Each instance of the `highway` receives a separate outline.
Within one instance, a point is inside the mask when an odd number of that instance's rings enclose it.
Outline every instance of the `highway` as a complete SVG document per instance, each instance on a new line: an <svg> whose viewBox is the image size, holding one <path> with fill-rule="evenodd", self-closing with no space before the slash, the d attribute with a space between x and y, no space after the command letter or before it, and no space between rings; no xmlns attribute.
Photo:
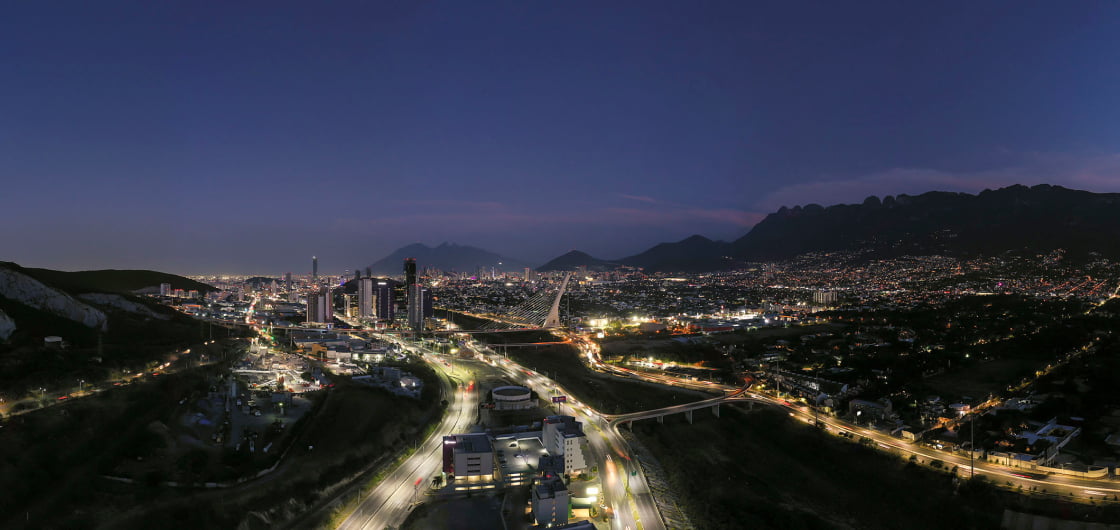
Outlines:
<svg viewBox="0 0 1120 530"><path fill-rule="evenodd" d="M601 362L597 345L582 335L558 332L578 347L591 369L632 380L636 379L699 390L722 391L725 395L700 402L623 415L603 415L576 401L554 382L507 359L500 358L488 348L481 349L513 379L547 396L554 388L569 396L569 412L583 420L595 461L603 476L604 500L615 512L611 528L662 528L663 524L640 468L632 459L628 446L616 429L620 423L706 407L721 402L753 401L783 408L794 418L809 424L819 422L827 432L858 440L862 438L872 447L898 455L902 459L916 458L923 464L938 460L947 468L957 467L959 476L966 478L973 472L1002 487L1079 500L1111 501L1114 496L1120 496L1120 483L1112 479L1088 479L1058 474L1047 475L976 460L974 470L967 455L946 452L906 441L825 415L814 415L810 409L773 396L732 386L685 379L667 375L634 371ZM432 473L418 473L410 480L403 471L393 495L382 493L383 505L396 506L404 519L412 494L405 496L403 484L412 485L417 477ZM431 460L415 464L433 470L439 465L439 436L426 441L425 449L430 451ZM463 432L468 425L462 424L447 432ZM363 501L363 509L370 510L368 503ZM388 341L399 339L383 335ZM470 397L477 404L477 396Z"/></svg>
<svg viewBox="0 0 1120 530"><path fill-rule="evenodd" d="M661 530L665 527L640 466L632 457L629 446L616 428L612 428L607 417L575 399L555 381L498 355L487 347L477 347L489 360L491 364L500 367L507 377L518 383L535 390L541 397L551 395L556 391L568 396L562 412L582 420L593 458L602 480L602 503L610 508L613 513L610 528L620 530Z"/></svg>
<svg viewBox="0 0 1120 530"><path fill-rule="evenodd" d="M731 391L732 387L720 386L730 394L704 401L633 413L607 416L613 429L628 421L643 420L712 406L717 403L753 401L782 408L793 418L811 425L819 422L827 432L836 435L849 435L853 441L866 437L874 448L892 453L903 459L909 459L913 454L924 464L940 460L946 470L957 466L958 475L964 478L969 477L971 469L969 456L937 450L919 443L912 443L881 432L852 424L827 415L815 415L807 406L797 405L776 397L742 388ZM1021 487L1024 493L1034 492L1041 494L1065 497L1077 500L1111 501L1114 496L1120 495L1120 483L1110 478L1088 479L1067 475L1056 474L1048 475L977 460L975 464L975 473L986 478L996 485L1017 490Z"/></svg>
<svg viewBox="0 0 1120 530"><path fill-rule="evenodd" d="M403 523L411 510L421 499L433 476L440 471L442 463L442 439L445 435L468 432L476 417L478 408L478 392L468 385L460 383L457 389L445 383L445 395L450 395L448 411L438 427L414 454L383 478L338 528L347 530L370 529L382 530L387 527L397 527ZM425 359L435 366L444 366L425 354Z"/></svg>
<svg viewBox="0 0 1120 530"><path fill-rule="evenodd" d="M1117 481L1110 479L1087 479L1066 475L1046 475L977 460L975 464L975 474L983 476L996 485L1016 489L1022 487L1024 492L1038 491L1076 499L1101 501L1120 494ZM913 454L926 463L936 460L943 462L947 468L957 467L959 477L968 478L970 474L970 458L966 455L944 452L922 445L908 442L884 433L849 424L831 417L821 415L816 418L831 433L850 432L853 436L869 438L876 448L896 454L901 458L908 458ZM780 406L788 410L791 417L812 424L814 420L812 412L796 406L788 405L783 401L760 394L750 394L760 401Z"/></svg>
<svg viewBox="0 0 1120 530"><path fill-rule="evenodd" d="M720 401L739 401L752 400L784 408L793 417L810 424L820 420L831 434L850 433L856 439L863 437L870 438L873 447L896 454L907 459L913 454L924 463L940 460L950 468L957 466L959 476L968 477L972 469L969 456L936 450L930 447L908 442L884 433L858 426L830 416L813 414L812 410L761 392L743 393L744 389L732 386L698 382L666 375L637 372L601 363L597 343L575 334L568 336L580 349L592 369L630 379L635 378L688 388L702 388L726 392L725 396L706 401L708 405ZM1089 479L1057 474L1047 475L982 461L975 461L975 474L984 476L996 485L1017 490L1020 486L1024 492L1043 492L1083 500L1105 500L1120 495L1120 482L1109 478ZM681 412L686 409L702 407L705 401L658 410L611 417L616 425L628 419L640 419Z"/></svg>
<svg viewBox="0 0 1120 530"><path fill-rule="evenodd" d="M665 527L645 476L618 429L622 423L710 407L715 404L752 401L782 408L793 418L811 425L819 421L825 430L835 435L848 432L854 441L865 437L869 446L896 454L901 459L909 459L913 455L923 463L941 461L946 468L957 467L959 476L968 477L970 468L968 456L940 451L823 415L815 416L810 409L772 396L743 388L658 375L652 379L644 373L637 378L691 388L721 391L726 394L697 402L630 414L604 415L575 399L554 381L498 355L487 347L475 347L511 380L536 390L542 397L558 392L569 397L562 411L583 421L593 463L598 467L602 485L601 505L611 507L611 529L661 529ZM431 476L437 473L442 460L441 443L443 435L468 431L477 411L478 395L457 390L449 413L433 436L424 442L423 447L382 481L340 527L348 529L380 529L401 524L419 499ZM986 477L996 485L1080 500L1109 500L1120 492L1115 481L1082 479L1063 475L1040 475L978 460L974 473ZM597 354L582 341L578 341L589 362L602 371L634 380L634 375L599 362ZM428 361L442 368L444 363L425 355ZM387 340L400 341L386 336Z"/></svg>
<svg viewBox="0 0 1120 530"><path fill-rule="evenodd" d="M389 474L364 498L356 509L338 528L345 530L381 529L402 524L426 487L429 479L437 473L442 462L442 435L468 432L475 418L479 399L476 392L458 389L454 393L455 399L449 402L450 411L434 434L424 442L423 447ZM660 530L665 528L639 465L632 459L628 446L617 429L610 427L608 419L578 401L570 400L563 412L578 417L583 421L593 459L602 477L602 502L613 510L611 528L621 530ZM534 389L542 396L551 394L553 389L563 390L556 383L509 360L500 358L490 350L483 348L490 356L490 364L512 381ZM436 366L445 367L438 359L425 353L425 360ZM399 341L394 336L385 340ZM418 348L413 342L409 348Z"/></svg>

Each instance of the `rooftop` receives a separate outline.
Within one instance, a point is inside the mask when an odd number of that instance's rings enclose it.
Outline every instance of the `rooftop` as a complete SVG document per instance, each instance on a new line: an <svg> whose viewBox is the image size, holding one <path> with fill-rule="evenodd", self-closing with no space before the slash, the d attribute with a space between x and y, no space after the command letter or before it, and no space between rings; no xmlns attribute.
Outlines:
<svg viewBox="0 0 1120 530"><path fill-rule="evenodd" d="M566 492L567 489L562 479L556 475L548 475L535 485L537 497L542 498L554 498L558 492Z"/></svg>
<svg viewBox="0 0 1120 530"><path fill-rule="evenodd" d="M497 395L508 396L519 396L528 394L531 392L528 388L520 386L504 386L500 387L494 388L492 392Z"/></svg>
<svg viewBox="0 0 1120 530"><path fill-rule="evenodd" d="M460 434L444 437L444 444L455 444L455 452L461 452L480 453L493 451L492 445L488 436L484 434Z"/></svg>

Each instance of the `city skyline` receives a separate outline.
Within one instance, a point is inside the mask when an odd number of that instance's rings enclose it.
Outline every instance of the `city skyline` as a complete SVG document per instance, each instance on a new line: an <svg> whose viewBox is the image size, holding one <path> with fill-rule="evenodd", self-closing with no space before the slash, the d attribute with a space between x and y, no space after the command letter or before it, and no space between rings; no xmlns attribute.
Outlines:
<svg viewBox="0 0 1120 530"><path fill-rule="evenodd" d="M540 263L570 248L611 259L694 234L733 240L781 205L855 203L869 195L980 190L1014 184L1047 183L1098 192L1120 191L1116 105L1112 104L1120 45L1112 37L1117 5L1098 4L1067 8L1043 4L802 6L682 5L486 7L449 4L319 7L273 4L267 12L236 6L96 6L16 5L0 23L15 82L3 88L0 174L9 185L3 205L5 259L31 266L62 269L145 268L185 273L303 270L307 255L323 255L325 269L340 272L412 243L457 242Z"/></svg>
<svg viewBox="0 0 1120 530"><path fill-rule="evenodd" d="M6 79L0 90L0 450L0 528L424 528L616 530L811 528L912 529L1110 526L1120 521L1120 272L1120 3L1011 1L599 2L161 2L11 2L0 17Z"/></svg>

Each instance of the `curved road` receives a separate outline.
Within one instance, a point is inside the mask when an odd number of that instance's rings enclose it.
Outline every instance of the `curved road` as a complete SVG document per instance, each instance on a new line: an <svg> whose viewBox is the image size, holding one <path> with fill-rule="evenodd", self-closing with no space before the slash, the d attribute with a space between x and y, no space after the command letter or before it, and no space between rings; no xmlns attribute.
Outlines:
<svg viewBox="0 0 1120 530"><path fill-rule="evenodd" d="M459 388L453 389L445 383L445 391L451 395L447 413L437 428L418 450L381 480L338 528L346 530L381 530L387 527L396 527L403 523L417 500L427 488L430 478L440 470L442 462L442 439L444 435L467 432L477 415L478 400L477 391L460 383Z"/></svg>

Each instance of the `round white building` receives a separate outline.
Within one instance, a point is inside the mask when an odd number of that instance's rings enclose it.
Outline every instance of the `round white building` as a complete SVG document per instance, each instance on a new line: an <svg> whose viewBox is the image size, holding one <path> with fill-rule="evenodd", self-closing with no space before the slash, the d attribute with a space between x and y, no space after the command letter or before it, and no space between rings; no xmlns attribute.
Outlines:
<svg viewBox="0 0 1120 530"><path fill-rule="evenodd" d="M534 405L531 399L531 392L528 388L520 386L503 386L492 389L492 397L495 404L495 410L522 410L532 408Z"/></svg>

